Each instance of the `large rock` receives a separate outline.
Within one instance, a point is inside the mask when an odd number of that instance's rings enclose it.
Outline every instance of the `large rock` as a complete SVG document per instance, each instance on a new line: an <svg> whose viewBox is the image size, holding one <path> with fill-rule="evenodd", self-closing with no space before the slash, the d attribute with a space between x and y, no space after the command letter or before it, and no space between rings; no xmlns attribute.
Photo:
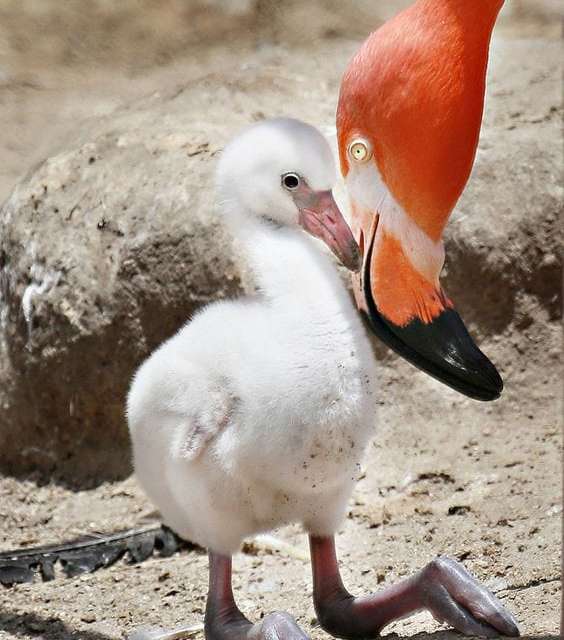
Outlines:
<svg viewBox="0 0 564 640"><path fill-rule="evenodd" d="M224 43L276 41L301 45L334 36L363 37L397 12L411 4L414 0L400 0L343 2L339 0L284 0L191 0L185 3L174 0L122 0L115 2L108 0L43 0L39 1L3 0L0 4L0 54L8 64L7 71L28 73L30 64L42 66L108 63L133 69L166 63L182 53L201 52L201 47ZM501 12L497 27L498 31L513 33L519 37L544 34L559 38L562 10L560 0L507 0Z"/></svg>
<svg viewBox="0 0 564 640"><path fill-rule="evenodd" d="M209 78L162 96L156 96L85 128L75 147L43 162L17 187L0 212L1 338L4 353L0 416L0 467L7 473L41 469L71 478L103 479L128 473L130 466L123 404L131 376L138 363L204 303L240 291L239 268L229 240L213 211L213 174L216 154L228 137L251 120L278 112L281 96L291 104L309 105L309 111L297 108L296 113L330 122L335 102L335 90L329 91L320 79L305 92L306 76L280 77L280 72L257 68Z"/></svg>
<svg viewBox="0 0 564 640"><path fill-rule="evenodd" d="M214 213L212 186L216 155L224 143L240 126L263 116L291 114L323 126L332 124L340 73L357 44L322 47L315 56L262 52L253 66L236 67L160 96L152 97L114 115L85 126L74 147L45 161L22 181L0 211L0 449L0 471L19 474L36 469L67 479L99 481L128 473L130 466L123 404L132 372L142 359L205 302L242 291L241 260ZM553 316L557 314L558 264L556 233L560 162L559 123L555 109L559 102L558 44L506 42L496 44L486 124L473 180L450 227L447 289L484 338L504 330L516 318L519 296L526 295Z"/></svg>
<svg viewBox="0 0 564 640"><path fill-rule="evenodd" d="M473 173L448 227L446 281L449 293L463 304L465 319L470 320L476 330L484 334L500 333L512 322L526 324L530 319L531 302L549 321L561 316L561 257L562 237L560 219L562 208L562 173L563 159L560 128L561 116L561 64L555 43L494 40L491 53L491 66L484 125Z"/></svg>

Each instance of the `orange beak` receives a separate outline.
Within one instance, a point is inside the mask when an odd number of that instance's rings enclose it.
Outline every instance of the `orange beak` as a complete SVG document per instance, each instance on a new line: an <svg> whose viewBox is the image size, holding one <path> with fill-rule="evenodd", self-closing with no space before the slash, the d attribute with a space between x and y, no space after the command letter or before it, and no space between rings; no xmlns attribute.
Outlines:
<svg viewBox="0 0 564 640"><path fill-rule="evenodd" d="M394 350L420 368L460 392L482 401L498 398L504 385L495 367L477 347L438 281L444 258L442 232L470 174L479 137L485 88L485 76L491 32L503 0L420 0L371 35L351 63L342 81L337 117L340 161L351 199L353 232L363 253L363 269L353 280L357 305L367 314L373 331Z"/></svg>

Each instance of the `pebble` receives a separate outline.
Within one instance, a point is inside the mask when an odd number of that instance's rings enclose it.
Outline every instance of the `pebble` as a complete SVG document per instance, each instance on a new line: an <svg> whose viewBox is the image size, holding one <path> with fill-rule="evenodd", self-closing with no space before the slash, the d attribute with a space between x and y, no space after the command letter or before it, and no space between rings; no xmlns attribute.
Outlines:
<svg viewBox="0 0 564 640"><path fill-rule="evenodd" d="M81 616L81 621L88 623L92 623L96 621L97 620L97 616L92 612L87 612Z"/></svg>

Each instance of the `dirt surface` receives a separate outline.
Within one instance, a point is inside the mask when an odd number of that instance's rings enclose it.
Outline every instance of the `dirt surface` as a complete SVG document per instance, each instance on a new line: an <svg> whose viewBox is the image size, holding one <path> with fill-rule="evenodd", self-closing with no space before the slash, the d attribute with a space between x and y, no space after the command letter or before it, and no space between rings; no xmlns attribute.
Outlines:
<svg viewBox="0 0 564 640"><path fill-rule="evenodd" d="M491 406L460 398L403 363L395 366L395 375L382 395L378 435L368 452L364 476L352 497L349 515L337 538L346 584L356 594L383 587L412 572L441 552L464 561L466 566L489 585L516 615L524 635L536 638L558 637L560 590L560 558L561 504L559 403L555 401L560 385L550 371L536 369L536 385L519 385ZM0 639L28 638L102 640L122 638L122 633L141 625L173 626L202 620L206 590L206 558L202 551L185 551L167 559L153 558L136 567L121 563L89 575L0 590ZM139 524L152 509L133 479L75 493L53 485L41 486L6 478L0 480L0 544L3 548L60 541L86 533L122 529ZM263 551L240 554L235 561L235 593L243 610L253 619L279 607L290 610L313 638L327 637L315 624L308 562L284 553ZM437 640L458 637L441 629L428 615L423 613L388 627L402 637L428 633ZM275 533L307 554L306 539L296 526Z"/></svg>
<svg viewBox="0 0 564 640"><path fill-rule="evenodd" d="M337 538L346 584L354 594L383 587L414 571L441 552L459 559L497 593L518 618L524 635L536 638L557 638L560 618L561 459L560 327L536 311L529 325L517 331L514 326L484 344L484 350L495 349L497 360L506 364L507 390L502 399L490 405L467 401L397 360L386 373L376 436L365 461L365 474L351 500L349 516ZM251 56L256 40L243 38L234 43L200 47L197 56L143 58L138 66L127 57L127 64L113 66L104 55L94 65L60 56L55 66L10 50L0 61L0 131L0 200L9 193L17 178L50 151L62 147L83 118L106 114L131 100L229 66L235 57ZM0 640L43 638L50 640L114 640L139 625L173 626L202 619L206 589L206 556L199 551L183 551L168 559L154 558L135 566L120 563L90 575L0 589ZM133 478L77 492L31 477L25 481L0 476L0 550L56 542L89 533L120 530L145 522L152 509ZM307 541L296 526L275 533L300 551L292 555L253 547L235 559L235 592L242 610L255 619L274 609L288 609L314 639L328 637L315 625L309 564L303 558ZM424 612L385 629L398 635L445 640L459 636L442 629ZM555 28L535 2L537 12L505 27L509 36L555 37Z"/></svg>

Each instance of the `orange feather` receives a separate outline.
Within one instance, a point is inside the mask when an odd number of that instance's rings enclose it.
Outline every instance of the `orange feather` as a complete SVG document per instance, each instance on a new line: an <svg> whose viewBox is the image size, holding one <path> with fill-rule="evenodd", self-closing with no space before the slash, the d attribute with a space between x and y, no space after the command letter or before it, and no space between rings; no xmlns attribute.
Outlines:
<svg viewBox="0 0 564 640"><path fill-rule="evenodd" d="M415 270L403 251L400 242L384 231L378 241L378 249L370 266L371 272L371 282L373 286L375 303L382 314L396 325L402 327L407 325L412 319L417 318L424 323L429 323L444 310L453 306L442 290L437 290L434 285L428 282L419 272Z"/></svg>

